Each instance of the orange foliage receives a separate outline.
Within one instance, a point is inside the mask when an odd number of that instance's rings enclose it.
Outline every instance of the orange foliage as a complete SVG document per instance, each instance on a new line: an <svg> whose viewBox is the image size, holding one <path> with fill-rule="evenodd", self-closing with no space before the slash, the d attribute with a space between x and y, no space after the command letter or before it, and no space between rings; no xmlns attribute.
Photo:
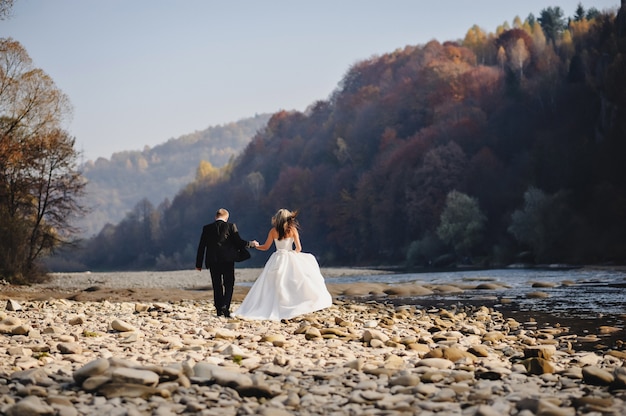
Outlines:
<svg viewBox="0 0 626 416"><path fill-rule="evenodd" d="M465 89L466 98L474 101L480 107L488 109L492 109L497 105L499 98L504 86L504 79L503 74L497 67L478 66L463 74L461 82Z"/></svg>
<svg viewBox="0 0 626 416"><path fill-rule="evenodd" d="M626 131L625 124L607 125L625 118L623 85L626 50L600 61L609 49L623 46L605 33L596 33L582 25L571 25L575 46L580 48L579 37L588 37L597 49L587 48L579 61L588 78L574 85L566 80L567 58L555 54L553 44L546 45L539 27L524 27L502 31L496 39L476 28L469 32L463 46L456 43L431 41L422 46L411 46L353 64L328 102L317 102L305 113L281 111L274 116L235 163L231 181L240 194L229 201L244 204L252 198L249 191L240 185L251 172L262 174L267 192L258 198L265 219L281 206L303 210L311 249L339 264L365 261L399 263L409 245L436 230L448 192L456 190L477 198L488 216L490 240L484 246L485 257L497 245L516 248L507 232L511 213L516 209L527 186L571 187L583 212L593 177L618 183L616 190L626 196L623 140L608 140L589 152L587 138ZM571 164L554 160L554 149L569 149ZM226 186L198 198L226 199ZM503 71L495 64L498 48L508 71ZM511 85L512 68L524 82ZM592 158L606 170L581 161ZM557 144L538 146L538 141ZM558 165L559 175L550 173ZM517 52L517 64L510 64ZM260 214L254 209L249 218ZM613 219L624 225L626 220Z"/></svg>
<svg viewBox="0 0 626 416"><path fill-rule="evenodd" d="M580 38L587 34L591 27L591 22L586 19L583 19L579 21L571 21L569 25L569 29L574 39Z"/></svg>

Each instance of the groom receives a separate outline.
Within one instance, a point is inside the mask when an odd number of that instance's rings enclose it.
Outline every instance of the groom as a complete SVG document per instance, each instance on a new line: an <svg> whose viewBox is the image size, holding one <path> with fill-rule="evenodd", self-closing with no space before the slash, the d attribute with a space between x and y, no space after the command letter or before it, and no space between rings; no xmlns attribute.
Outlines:
<svg viewBox="0 0 626 416"><path fill-rule="evenodd" d="M214 222L204 226L198 247L196 259L196 270L201 270L203 259L210 272L214 294L214 301L218 316L230 317L230 305L233 293L235 279L234 264L235 253L242 247L258 247L258 242L254 240L249 242L242 239L239 235L236 225L228 222L229 212L221 207L216 213Z"/></svg>

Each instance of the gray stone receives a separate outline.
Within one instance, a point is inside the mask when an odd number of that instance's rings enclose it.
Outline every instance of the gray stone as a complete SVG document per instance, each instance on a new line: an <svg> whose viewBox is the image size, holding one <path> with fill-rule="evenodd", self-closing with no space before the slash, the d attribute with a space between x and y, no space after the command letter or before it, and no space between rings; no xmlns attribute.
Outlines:
<svg viewBox="0 0 626 416"><path fill-rule="evenodd" d="M595 366L587 366L582 369L583 381L589 384L604 386L610 385L614 380L614 376L609 372L605 370Z"/></svg>
<svg viewBox="0 0 626 416"><path fill-rule="evenodd" d="M41 398L34 396L27 396L8 408L6 411L6 416L51 416L55 414L55 409L51 406L45 403Z"/></svg>
<svg viewBox="0 0 626 416"><path fill-rule="evenodd" d="M448 369L453 367L454 363L448 359L440 358L426 358L419 361L416 366L422 366L435 368L440 369Z"/></svg>
<svg viewBox="0 0 626 416"><path fill-rule="evenodd" d="M141 369L119 367L114 369L111 376L113 382L122 384L127 383L144 385L153 387L157 385L159 380L159 375L153 372Z"/></svg>
<svg viewBox="0 0 626 416"><path fill-rule="evenodd" d="M80 344L75 342L66 342L62 343L58 343L57 348L61 354L81 354L82 352L82 348Z"/></svg>
<svg viewBox="0 0 626 416"><path fill-rule="evenodd" d="M6 310L11 311L21 311L22 309L22 305L21 307L20 303L15 300L11 299L8 299L6 305Z"/></svg>
<svg viewBox="0 0 626 416"><path fill-rule="evenodd" d="M212 372L212 377L215 382L220 385L225 387L229 387L237 389L238 387L249 386L253 384L250 376L233 371L217 367Z"/></svg>
<svg viewBox="0 0 626 416"><path fill-rule="evenodd" d="M77 384L81 385L83 381L90 377L104 373L110 366L109 360L103 358L99 358L90 362L78 369L73 373L73 377Z"/></svg>
<svg viewBox="0 0 626 416"><path fill-rule="evenodd" d="M121 332L130 332L138 330L132 325L122 320L118 319L114 319L111 323L110 325L113 330Z"/></svg>
<svg viewBox="0 0 626 416"><path fill-rule="evenodd" d="M51 379L46 372L46 371L40 368L34 368L22 371L18 371L11 374L11 380L18 381L23 384L33 384L41 386L50 386L54 384L54 380Z"/></svg>

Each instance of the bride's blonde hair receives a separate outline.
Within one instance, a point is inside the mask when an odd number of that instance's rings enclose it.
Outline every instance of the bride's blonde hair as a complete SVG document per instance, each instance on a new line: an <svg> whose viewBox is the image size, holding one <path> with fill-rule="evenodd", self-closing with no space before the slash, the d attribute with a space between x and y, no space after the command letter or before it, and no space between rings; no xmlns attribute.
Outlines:
<svg viewBox="0 0 626 416"><path fill-rule="evenodd" d="M291 234L291 231L298 228L298 223L296 219L297 211L292 212L286 209L279 209L276 214L272 218L272 223L277 231L279 236L278 240L282 240L287 235Z"/></svg>

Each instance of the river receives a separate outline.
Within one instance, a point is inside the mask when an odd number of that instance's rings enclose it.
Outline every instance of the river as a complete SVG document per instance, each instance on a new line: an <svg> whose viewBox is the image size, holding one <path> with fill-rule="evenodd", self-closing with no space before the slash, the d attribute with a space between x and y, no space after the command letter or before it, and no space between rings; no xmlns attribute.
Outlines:
<svg viewBox="0 0 626 416"><path fill-rule="evenodd" d="M382 282L390 284L411 282L417 284L448 284L474 287L482 283L496 283L507 287L506 289L494 290L466 289L461 293L438 295L432 295L431 299L456 300L460 301L503 298L512 303L521 311L534 311L549 312L556 316L588 318L605 315L617 316L626 315L626 273L621 271L584 269L511 269L425 273L387 274L331 278L327 282L346 283L371 282ZM529 297L530 292L544 292L549 296L545 298ZM532 287L536 283L553 283L554 287Z"/></svg>

